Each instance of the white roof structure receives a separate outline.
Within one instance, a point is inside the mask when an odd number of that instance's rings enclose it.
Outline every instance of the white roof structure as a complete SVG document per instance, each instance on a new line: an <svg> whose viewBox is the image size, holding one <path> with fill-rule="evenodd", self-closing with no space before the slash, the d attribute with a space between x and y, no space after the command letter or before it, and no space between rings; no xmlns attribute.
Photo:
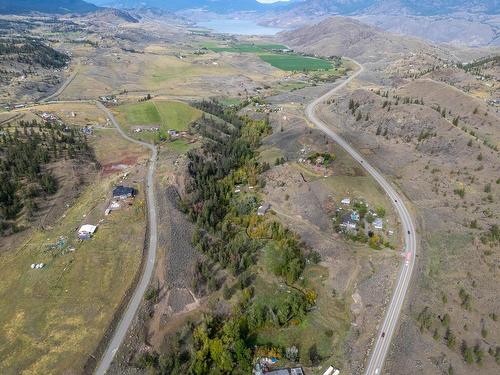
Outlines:
<svg viewBox="0 0 500 375"><path fill-rule="evenodd" d="M342 204L349 205L351 201L350 198L343 198L341 201Z"/></svg>
<svg viewBox="0 0 500 375"><path fill-rule="evenodd" d="M375 229L383 229L383 220L381 218L377 218L373 221L373 225Z"/></svg>
<svg viewBox="0 0 500 375"><path fill-rule="evenodd" d="M87 224L83 225L82 225L79 230L78 233L81 234L87 233L92 234L95 232L97 227L93 225Z"/></svg>

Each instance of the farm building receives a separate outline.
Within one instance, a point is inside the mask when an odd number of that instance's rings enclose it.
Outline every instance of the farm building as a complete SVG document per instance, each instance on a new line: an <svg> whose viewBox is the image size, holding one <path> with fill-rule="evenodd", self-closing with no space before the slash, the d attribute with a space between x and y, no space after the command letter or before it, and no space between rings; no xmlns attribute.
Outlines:
<svg viewBox="0 0 500 375"><path fill-rule="evenodd" d="M120 199L125 199L129 198L134 197L136 193L135 189L131 187L121 186L117 186L113 189L112 194L113 198Z"/></svg>
<svg viewBox="0 0 500 375"><path fill-rule="evenodd" d="M83 240L90 239L95 232L97 228L96 226L88 224L86 224L81 226L78 232L78 238Z"/></svg>

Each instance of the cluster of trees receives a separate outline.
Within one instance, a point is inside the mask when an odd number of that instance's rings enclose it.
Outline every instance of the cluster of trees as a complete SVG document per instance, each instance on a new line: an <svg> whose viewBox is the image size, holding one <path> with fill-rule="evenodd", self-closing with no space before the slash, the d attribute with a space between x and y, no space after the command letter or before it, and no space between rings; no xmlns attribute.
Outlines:
<svg viewBox="0 0 500 375"><path fill-rule="evenodd" d="M87 141L83 135L70 128L63 132L64 127L56 125L34 121L30 122L21 121L13 131L2 131L0 138L0 233L5 234L5 230L17 230L14 223L24 206L28 219L33 215L37 208L36 197L54 194L58 188L56 178L44 167L49 163L64 158L72 159L80 156L93 157Z"/></svg>
<svg viewBox="0 0 500 375"><path fill-rule="evenodd" d="M263 303L253 303L251 299L253 292L252 287L246 287L243 291L242 295L231 316L221 316L205 315L199 324L188 323L171 341L171 346L166 353L159 355L155 353L146 353L140 356L136 362L138 367L151 369L154 374L191 374L200 375L212 373L217 374L251 374L254 351L256 356L272 356L280 358L284 356L293 361L297 361L299 357L299 352L297 347L286 348L261 346L255 349L253 333L256 329L267 324L278 326L283 326L293 319L299 319L304 316L311 305L309 299L299 292L291 291L291 293L281 292L276 299Z"/></svg>
<svg viewBox="0 0 500 375"><path fill-rule="evenodd" d="M251 305L246 313L247 320L250 331L253 331L267 324L270 324L276 326L283 326L289 323L293 319L297 319L299 320L305 316L308 308L311 306L305 295L299 292L292 292L290 293L283 293L277 298L265 303L255 303Z"/></svg>
<svg viewBox="0 0 500 375"><path fill-rule="evenodd" d="M255 262L260 250L266 245L272 253L271 271L291 286L298 281L304 270L306 261L299 238L280 223L257 216L256 211L259 204L256 195L248 193L235 193L235 187L239 185L259 186L260 174L270 166L256 161L256 151L263 136L269 134L271 130L267 119L255 120L238 115L235 108L225 107L215 101L204 101L192 104L207 113L192 127L205 138L201 148L188 152L188 170L190 178L187 184L183 204L189 216L196 224L191 240L198 250L238 278L232 287L224 286L223 295L226 300L232 298L236 288L241 290L237 297L230 316L206 316L201 323L189 328L193 333L191 339L185 345L184 361L174 360L169 356L148 355L141 357L143 367L153 368L162 373L182 373L203 374L210 373L233 374L246 374L251 372L254 347L252 340L257 329L265 325L284 326L294 319L300 321L315 302L315 292L305 292L294 286L274 293L271 301L261 296L254 296L251 271L247 269ZM220 287L212 268L205 262L198 262L195 271L196 289L201 290L205 284L210 292ZM318 253L310 258L318 262Z"/></svg>
<svg viewBox="0 0 500 375"><path fill-rule="evenodd" d="M327 167L335 160L335 155L333 154L328 153L324 152L325 153L314 152L307 158L309 161L314 162L320 157L323 158L323 164L326 168Z"/></svg>
<svg viewBox="0 0 500 375"><path fill-rule="evenodd" d="M44 68L63 68L70 59L69 56L50 47L38 40L24 38L22 39L5 39L0 41L0 55L4 59L16 59L18 62L30 65L39 65Z"/></svg>
<svg viewBox="0 0 500 375"><path fill-rule="evenodd" d="M479 59L470 63L464 64L458 64L458 67L463 69L464 71L469 72L473 74L480 74L480 69L485 65L491 63L494 65L498 65L500 62L500 56L498 55L493 55L495 56L491 56Z"/></svg>
<svg viewBox="0 0 500 375"><path fill-rule="evenodd" d="M302 249L305 245L300 243L298 236L285 227L281 223L275 222L270 223L270 232L272 241L269 245L269 251L270 267L274 274L283 278L290 285L296 282L302 274L305 267L305 258Z"/></svg>

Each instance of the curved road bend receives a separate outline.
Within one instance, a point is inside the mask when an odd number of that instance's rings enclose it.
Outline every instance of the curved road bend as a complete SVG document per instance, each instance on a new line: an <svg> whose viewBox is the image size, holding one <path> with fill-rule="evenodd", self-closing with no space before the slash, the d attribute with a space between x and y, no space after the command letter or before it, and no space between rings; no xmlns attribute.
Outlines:
<svg viewBox="0 0 500 375"><path fill-rule="evenodd" d="M391 200L392 203L399 215L404 233L406 255L401 267L398 277L394 293L387 309L385 317L380 329L366 371L366 375L376 375L380 374L392 339L410 282L412 271L414 267L416 251L416 240L415 227L411 217L401 198L387 180L373 167L352 147L342 138L334 132L322 121L317 116L315 112L317 106L336 92L340 90L356 77L364 71L363 66L358 63L353 61L360 69L339 85L309 104L306 108L306 116L316 127L327 135L338 144L347 152L379 183Z"/></svg>
<svg viewBox="0 0 500 375"><path fill-rule="evenodd" d="M102 375L106 373L114 357L125 337L135 315L142 301L143 297L153 273L156 255L157 241L157 222L156 205L154 191L154 174L157 156L157 150L155 146L151 144L133 139L124 132L110 111L103 105L97 101L98 108L105 112L122 137L133 143L139 144L151 150L151 157L147 174L147 193L149 236L149 244L144 271L128 304L119 322L114 331L107 348L103 355L99 364L95 371L95 375Z"/></svg>

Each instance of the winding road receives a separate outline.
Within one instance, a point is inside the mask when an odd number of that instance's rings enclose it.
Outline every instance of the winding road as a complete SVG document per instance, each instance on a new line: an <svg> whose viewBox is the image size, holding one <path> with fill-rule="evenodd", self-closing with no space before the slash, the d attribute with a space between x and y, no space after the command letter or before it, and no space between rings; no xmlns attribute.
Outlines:
<svg viewBox="0 0 500 375"><path fill-rule="evenodd" d="M416 250L416 238L415 227L410 214L402 199L388 181L373 167L351 146L341 137L334 132L330 127L317 117L316 113L316 109L318 105L343 88L356 77L364 71L363 65L351 60L357 65L359 69L342 83L309 104L306 108L306 116L317 128L323 132L339 145L355 159L380 185L389 197L400 217L405 241L404 257L400 271L396 282L396 286L391 300L386 312L382 325L380 327L372 353L366 369L366 375L377 375L381 374L382 369L398 320L410 282L415 262Z"/></svg>
<svg viewBox="0 0 500 375"><path fill-rule="evenodd" d="M97 101L97 107L105 112L122 137L131 142L139 144L151 150L151 156L147 176L147 189L148 219L149 244L143 272L139 282L118 324L115 329L106 349L94 373L97 375L104 375L108 370L115 355L124 339L129 328L142 301L154 270L158 237L157 234L157 210L154 191L154 172L156 167L157 153L157 149L154 145L134 139L127 135L120 126L111 112L103 105Z"/></svg>

